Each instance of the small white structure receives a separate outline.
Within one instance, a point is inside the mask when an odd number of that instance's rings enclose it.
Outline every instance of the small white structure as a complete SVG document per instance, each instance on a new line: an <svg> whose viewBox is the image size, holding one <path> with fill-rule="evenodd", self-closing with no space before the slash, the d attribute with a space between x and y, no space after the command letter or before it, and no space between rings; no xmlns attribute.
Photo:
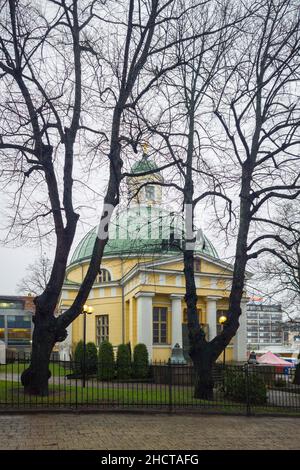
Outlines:
<svg viewBox="0 0 300 470"><path fill-rule="evenodd" d="M70 361L71 357L72 347L72 324L67 327L67 331L68 335L66 339L63 342L59 343L59 353L60 361Z"/></svg>
<svg viewBox="0 0 300 470"><path fill-rule="evenodd" d="M4 341L1 341L0 339L0 364L6 364L6 349Z"/></svg>

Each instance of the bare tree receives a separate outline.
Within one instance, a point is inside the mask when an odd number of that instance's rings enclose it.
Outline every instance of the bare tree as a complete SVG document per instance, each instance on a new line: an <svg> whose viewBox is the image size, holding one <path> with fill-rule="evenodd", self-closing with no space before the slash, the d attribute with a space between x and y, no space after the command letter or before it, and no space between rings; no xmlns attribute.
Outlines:
<svg viewBox="0 0 300 470"><path fill-rule="evenodd" d="M226 33L214 38L214 46L208 40L199 43L191 42L192 51L186 51L192 60L181 69L183 75L169 78L166 84L164 95L168 106L162 109L160 120L147 125L155 134L160 136L173 157L178 160L177 151L181 152L177 179L166 183L181 192L182 199L189 209L186 219L193 220L195 205L206 198L213 198L217 210L216 214L222 229L234 236L236 241L232 286L230 294L228 319L222 332L209 341L199 323L197 312L197 296L194 277L194 235L187 236L184 257L190 352L197 374L195 396L199 398L211 398L213 391L212 366L238 330L241 311L241 301L244 294L247 263L266 253L270 253L280 258L280 252L270 247L273 241L288 251L296 244L277 234L278 224L272 217L278 201L294 200L300 196L299 148L300 140L299 52L300 48L299 35L300 31L299 8L294 0L267 0L258 5L254 1L237 11L237 4L231 12L230 3L224 2L216 20L224 24ZM238 222L235 226L224 225L216 201L223 201ZM210 10L208 9L202 23L197 16L193 17L199 28L210 29ZM195 47L202 52L195 56L193 52ZM149 113L144 118L144 123L149 121ZM233 21L228 20L234 11Z"/></svg>
<svg viewBox="0 0 300 470"><path fill-rule="evenodd" d="M17 287L21 293L28 293L33 294L36 296L40 295L45 289L47 285L51 272L52 262L46 255L42 255L33 263L28 265L26 269L27 274L20 282Z"/></svg>
<svg viewBox="0 0 300 470"><path fill-rule="evenodd" d="M279 241L274 240L270 247L274 252L274 254L267 254L262 260L259 266L260 274L257 279L263 282L268 282L273 293L281 296L284 305L284 309L289 316L293 317L298 313L300 304L300 215L299 200L278 204L278 208L274 222L275 233ZM281 238L292 248L289 250L279 242Z"/></svg>
<svg viewBox="0 0 300 470"><path fill-rule="evenodd" d="M2 175L6 189L14 182L17 195L12 204L16 212L11 225L30 237L29 225L45 222L43 234L49 235L54 232L56 248L52 270L45 290L35 298L36 311L30 367L22 373L22 384L29 393L44 395L48 393L49 357L54 344L66 338L66 328L80 313L96 277L106 243L109 223L114 209L119 203L123 161L121 153L128 144L135 148L141 136L139 132L128 139L123 131L128 129L124 116L128 108L134 109L152 86L166 71L178 65L164 61L165 52L175 46L178 41L174 35L178 18L191 8L178 1L141 0L119 1L115 11L116 2L108 1L48 0L51 7L42 12L30 1L5 0L1 5L0 46L1 85L5 98L1 105L1 125L0 146L5 170ZM108 163L109 175L99 227L99 235L96 239L89 268L72 306L57 319L54 314L64 280L68 256L74 238L79 216L74 207L74 172L75 156L80 150L80 138L94 136L93 149ZM95 126L95 115L102 118L101 123ZM25 214L24 206L32 210L32 215ZM154 68L158 71L155 77L148 75ZM188 30L183 41L191 38ZM45 197L40 201L41 194Z"/></svg>
<svg viewBox="0 0 300 470"><path fill-rule="evenodd" d="M212 158L212 141L208 136L207 129L212 111L212 101L208 96L214 92L214 86L223 80L226 72L226 57L236 40L236 36L240 34L240 28L246 18L252 15L251 11L239 11L236 4L226 1L213 5L206 5L194 10L193 15L181 18L178 25L178 37L182 36L184 31L201 31L201 38L192 37L190 42L182 47L180 40L173 54L181 61L180 66L164 76L158 100L163 103L159 115L153 115L149 109L146 113L139 109L139 118L156 139L158 152L168 154L176 164L164 183L157 183L173 189L180 194L185 223L184 236L182 246L186 291L185 299L186 303L190 344L190 354L197 372L195 396L207 398L211 393L211 370L213 361L208 351L209 342L199 321L197 306L198 299L194 271L194 257L196 243L199 247L199 238L194 230L195 212L200 202L207 200L215 206L215 210L220 222L226 218L230 220L232 212L232 202L230 197L226 195L227 175L218 158ZM222 202L223 217L216 203L217 198Z"/></svg>
<svg viewBox="0 0 300 470"><path fill-rule="evenodd" d="M262 8L253 18L243 36L243 43L237 42L237 57L233 58L221 99L214 111L224 131L233 156L237 165L239 180L237 186L240 201L239 208L239 225L237 233L233 280L229 303L229 318L221 334L216 337L207 347L214 361L236 333L239 326L240 304L244 289L246 264L264 253L271 253L280 258L280 253L270 248L270 242L275 241L289 251L294 245L277 234L278 223L271 216L278 201L297 199L300 194L299 154L297 148L300 142L300 97L299 93L300 65L298 60L300 47L299 37L300 29L299 8L297 2L290 0L270 1L265 2Z"/></svg>

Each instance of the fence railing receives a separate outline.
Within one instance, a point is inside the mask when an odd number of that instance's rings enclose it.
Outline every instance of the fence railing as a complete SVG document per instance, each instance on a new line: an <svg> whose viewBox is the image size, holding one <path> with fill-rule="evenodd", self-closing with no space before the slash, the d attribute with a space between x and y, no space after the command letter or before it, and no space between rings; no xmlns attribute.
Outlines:
<svg viewBox="0 0 300 470"><path fill-rule="evenodd" d="M251 415L265 413L300 414L300 386L294 383L294 368L280 369L275 367L250 365L225 365L217 363L213 369L214 388L212 396L208 399L195 397L196 372L191 365L165 363L161 362L153 363L139 376L128 367L124 368L95 364L83 373L81 364L68 361L51 360L49 367L51 374L49 381L49 392L47 396L38 396L25 393L20 378L23 371L29 366L30 356L19 355L4 365L0 365L0 410L32 410L67 409L136 410L159 410L171 412L187 410Z"/></svg>

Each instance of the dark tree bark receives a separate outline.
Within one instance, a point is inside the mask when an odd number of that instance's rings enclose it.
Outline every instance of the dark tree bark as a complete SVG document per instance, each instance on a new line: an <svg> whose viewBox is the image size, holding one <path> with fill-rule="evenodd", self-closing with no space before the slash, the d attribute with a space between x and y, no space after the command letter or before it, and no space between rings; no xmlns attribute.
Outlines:
<svg viewBox="0 0 300 470"><path fill-rule="evenodd" d="M299 362L296 367L294 379L293 383L296 385L300 385L300 362Z"/></svg>
<svg viewBox="0 0 300 470"><path fill-rule="evenodd" d="M299 156L295 150L299 144L299 128L300 98L294 87L299 81L299 35L300 29L299 10L294 0L283 0L279 2L268 1L259 5L254 0L248 9L231 12L227 3L219 18L214 10L214 26L218 18L223 28L221 36L215 33L213 45L206 35L199 45L195 40L183 52L180 48L177 55L186 59L180 69L182 73L170 78L169 88L178 91L168 98L168 82L162 96L171 117L167 127L164 118L150 124L147 116L143 116L143 123L147 123L149 129L163 140L174 160L180 161L178 168L179 180L183 182L180 188L184 204L190 207L190 221L192 225L196 204L208 197L215 205L217 200L225 200L231 214L232 203L226 189L233 187L239 198L238 208L234 214L238 222L231 290L229 298L229 315L222 332L208 342L197 318L197 291L195 285L193 265L194 255L192 235L188 235L184 252L184 266L190 349L190 355L196 370L197 380L195 395L198 399L212 397L213 391L212 366L237 333L241 311L241 301L244 295L247 262L265 252L280 255L269 244L270 240L279 240L278 235L272 232L272 220L266 220L265 211L271 211L275 201L298 198L300 194ZM188 22L189 29L196 27L206 31L210 29L210 10L203 7L200 18L195 12ZM201 138L208 139L211 148L218 152L218 165L214 162L214 167L220 175L215 175L202 153ZM216 135L213 116L211 126L201 116L201 107L207 113L212 112L222 129ZM229 233L228 225L224 225L216 207L216 216L223 231ZM285 249L290 249L290 244L280 239ZM186 28L184 22L179 29L179 33ZM180 110L174 109L176 98ZM207 188L201 194L201 186ZM210 103L205 99L210 96Z"/></svg>
<svg viewBox="0 0 300 470"><path fill-rule="evenodd" d="M279 239L276 235L269 233L267 228L254 240L250 229L255 226L255 217L265 204L270 204L273 199L296 199L299 195L299 167L296 162L297 156L293 154L295 160L291 162L288 153L298 141L297 137L289 137L299 129L299 122L287 109L283 112L275 107L280 101L284 109L284 95L292 73L294 80L298 80L299 63L295 62L299 45L296 39L299 33L299 16L294 9L294 3L288 0L276 5L270 2L262 8L259 18L253 18L259 26L259 35L252 40L257 42L258 46L254 54L249 60L256 68L255 74L250 68L245 70L245 88L237 91L230 103L230 110L233 115L233 128L222 116L218 108L214 111L223 126L241 168L239 219L232 284L229 300L229 317L221 333L207 343L204 337L190 330L193 337L191 356L199 375L194 395L200 398L207 398L213 394L213 382L211 378L211 368L213 364L237 332L241 313L241 302L244 292L246 268L248 261L271 249L261 244L268 239ZM243 129L242 124L246 113L251 105L254 109L252 119L254 124L250 132ZM290 17L292 24L291 28L286 28L282 21L283 12ZM295 113L299 116L298 97L293 96ZM274 168L280 171L273 180L269 180ZM285 171L291 172L291 179L285 180ZM256 244L262 246L255 252L251 251ZM291 248L282 238L280 242L287 248ZM242 72L243 66L241 61L237 66L238 74L240 67ZM265 179L259 177L260 171L265 175ZM279 129L284 135L276 133ZM289 49L290 40L293 47ZM190 288L187 282L187 293ZM236 135L240 140L238 144ZM278 192L272 191L278 188Z"/></svg>
<svg viewBox="0 0 300 470"><path fill-rule="evenodd" d="M50 277L43 292L35 298L36 311L34 322L31 362L29 368L23 372L21 379L27 393L42 395L48 394L49 360L54 343L65 340L67 326L78 317L95 280L107 241L107 236L96 238L89 267L75 300L69 309L56 319L55 312L64 280L68 258L74 237L79 216L73 208L73 177L74 151L79 131L84 129L94 134L104 136L108 144L106 151L109 163L109 180L104 202L104 207L100 222L100 231L107 234L109 224L114 208L118 205L123 162L121 157L122 143L121 129L125 110L129 107L133 110L151 87L146 79L138 80L150 56L153 62L175 43L173 38L166 40L165 31L171 21L176 22L176 16L170 17L174 1L163 2L153 0L147 6L139 0L119 3L124 15L118 24L123 41L115 45L115 55L109 66L109 73L116 74L113 86L99 89L100 103L104 92L113 97L107 107L111 119L109 137L102 130L94 129L80 124L83 105L84 69L88 70L86 81L93 75L95 79L91 87L94 91L94 82L101 82L102 66L108 63L108 59L93 39L93 34L99 30L101 39L101 27L107 28L106 17L102 15L104 9L107 15L114 2L53 1L53 7L58 9L50 22L33 7L31 11L34 27L22 21L25 11L31 5L13 0L6 0L4 5L10 22L11 32L7 28L5 22L1 23L0 48L0 68L8 95L12 82L22 106L22 111L26 118L26 125L21 112L19 117L20 125L15 127L17 131L24 126L26 131L22 142L22 132L16 144L8 128L6 135L0 137L0 152L15 152L17 164L20 152L29 167L24 172L24 181L36 172L41 172L48 192L50 209L47 213L35 215L32 220L52 214L56 240L56 249ZM68 82L64 87L58 79L56 94L48 91L39 68L48 60L46 44L51 44L52 51L61 57L60 44L68 47L66 63L71 64L62 80ZM60 145L63 149L63 179L59 181L54 165L55 151ZM151 86L165 71L164 66L160 72L151 82ZM83 54L87 54L89 58L82 68ZM41 23L40 38L34 26ZM52 44L50 39L52 30L55 32ZM154 41L154 31L160 29ZM91 56L95 61L90 69Z"/></svg>

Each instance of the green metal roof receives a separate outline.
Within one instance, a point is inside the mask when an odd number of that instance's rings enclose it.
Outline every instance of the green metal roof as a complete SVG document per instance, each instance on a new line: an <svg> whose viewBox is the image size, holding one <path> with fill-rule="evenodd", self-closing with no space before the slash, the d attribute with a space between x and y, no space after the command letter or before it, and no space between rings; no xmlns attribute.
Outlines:
<svg viewBox="0 0 300 470"><path fill-rule="evenodd" d="M136 174L152 170L156 170L158 168L155 162L150 160L147 154L144 153L142 157L142 159L132 165L131 172Z"/></svg>
<svg viewBox="0 0 300 470"><path fill-rule="evenodd" d="M158 206L142 206L140 205L118 212L110 224L109 231L109 238L104 251L104 256L124 255L164 254L177 254L182 252L181 247L180 240L183 239L184 226L182 217L165 210ZM71 259L70 264L77 263L91 258L94 244L97 234L97 227L93 227L79 243L75 250ZM200 242L196 242L195 252L206 254L218 259L218 254L211 242L204 235L204 239Z"/></svg>

